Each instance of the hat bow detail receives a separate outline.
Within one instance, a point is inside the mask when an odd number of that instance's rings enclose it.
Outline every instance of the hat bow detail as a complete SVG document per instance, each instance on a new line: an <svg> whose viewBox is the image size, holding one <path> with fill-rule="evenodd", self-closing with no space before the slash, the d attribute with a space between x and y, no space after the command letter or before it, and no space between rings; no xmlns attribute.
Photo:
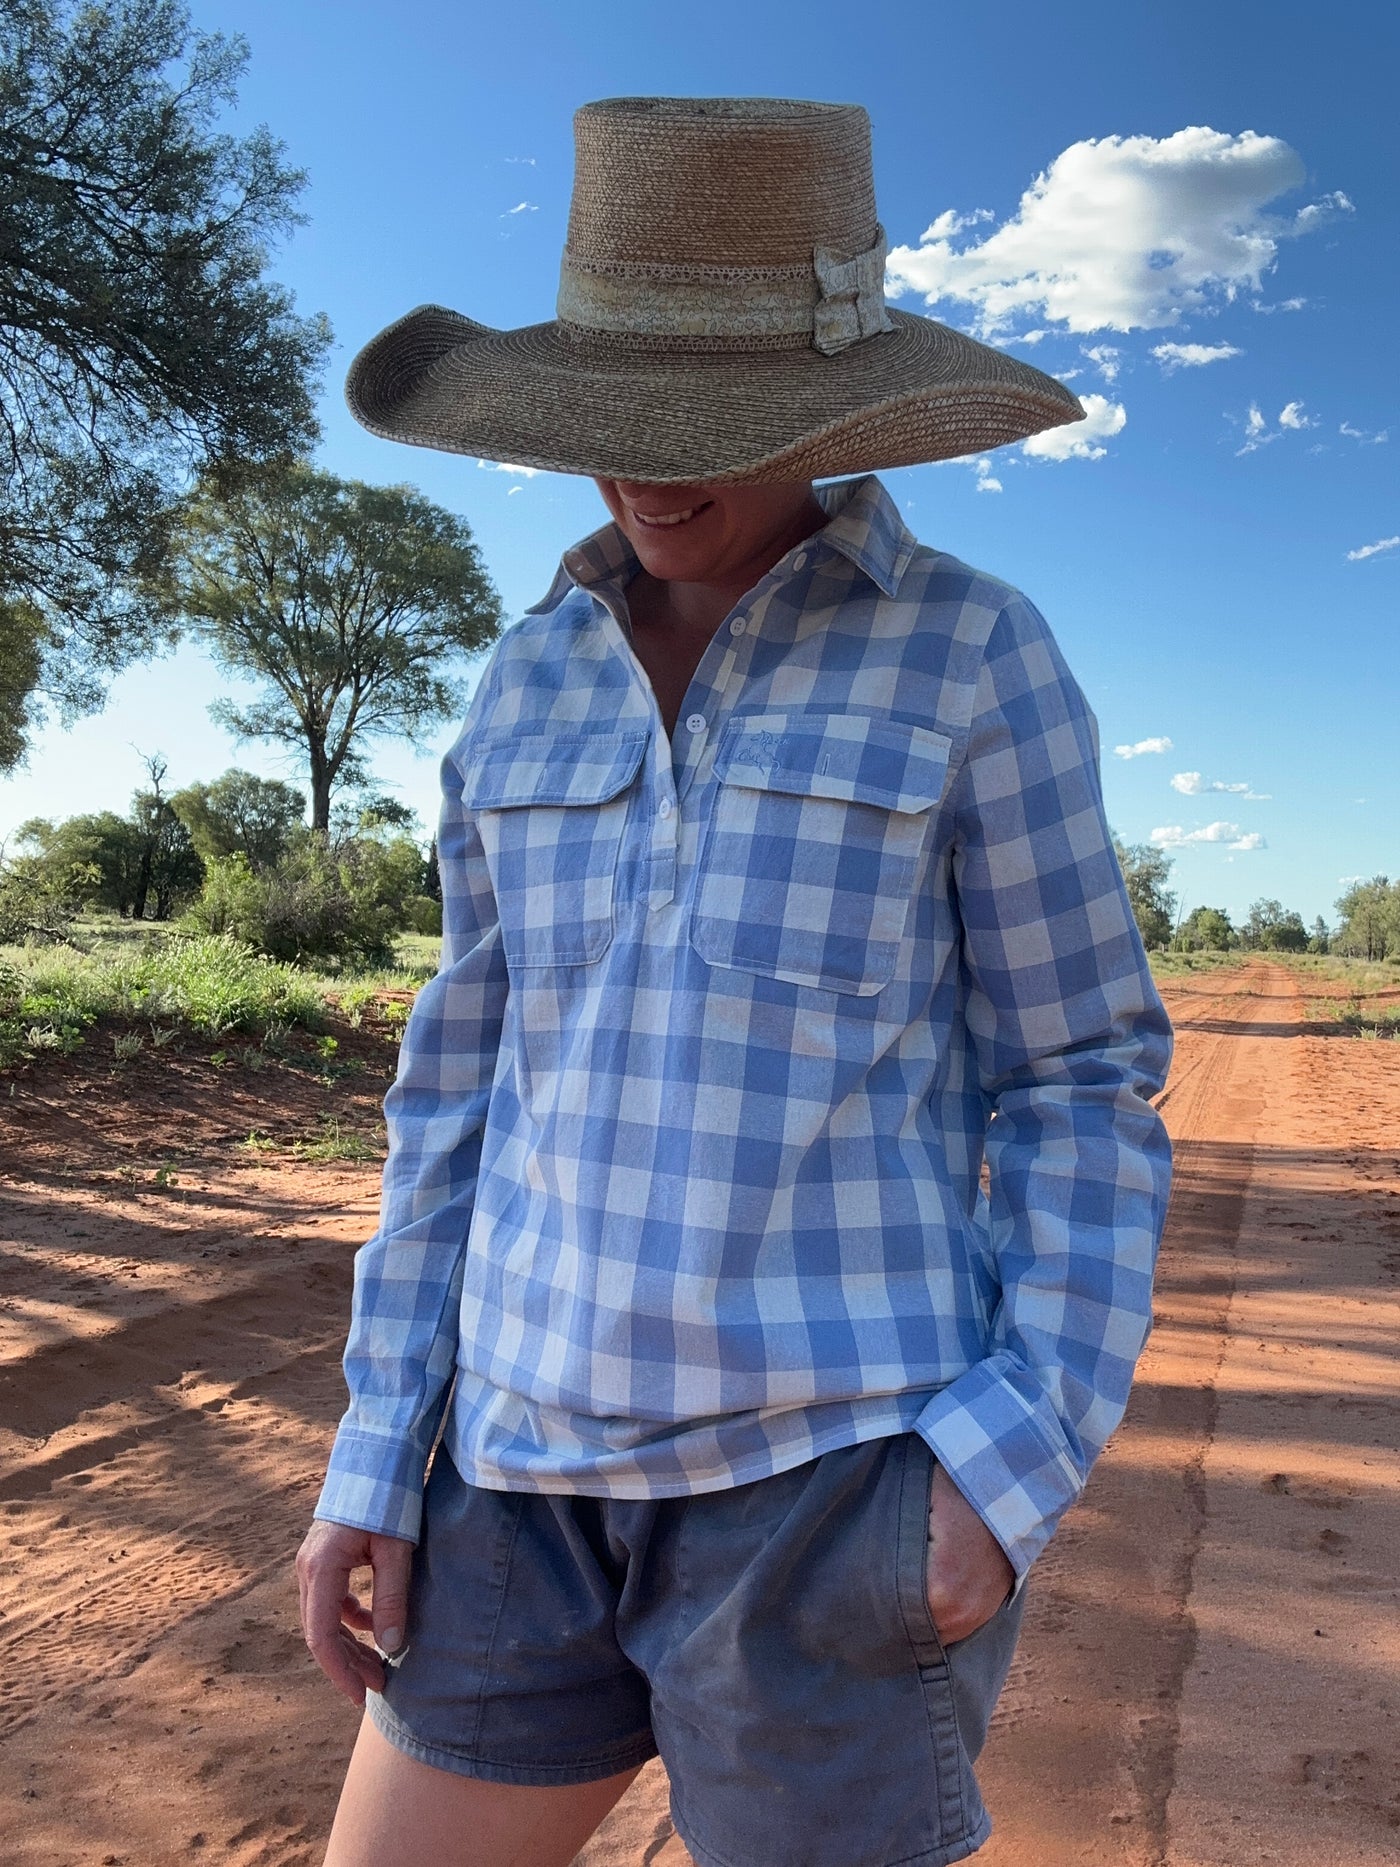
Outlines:
<svg viewBox="0 0 1400 1867"><path fill-rule="evenodd" d="M873 247L847 259L829 247L815 246L813 260L820 293L814 312L813 346L824 355L836 355L864 338L894 329L886 308L884 290L887 242L882 228Z"/></svg>

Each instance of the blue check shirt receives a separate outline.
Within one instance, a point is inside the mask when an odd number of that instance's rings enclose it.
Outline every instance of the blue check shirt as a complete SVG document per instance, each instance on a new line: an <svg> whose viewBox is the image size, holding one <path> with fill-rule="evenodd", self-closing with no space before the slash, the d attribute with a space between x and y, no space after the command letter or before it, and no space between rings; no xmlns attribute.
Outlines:
<svg viewBox="0 0 1400 1867"><path fill-rule="evenodd" d="M1013 589L912 538L877 479L822 488L829 524L779 561L722 625L703 656L670 739L627 637L624 589L637 560L611 525L568 552L548 596L500 641L444 772L440 847L445 933L441 971L417 996L387 1108L390 1141L379 1229L358 1255L346 1371L350 1394L317 1515L414 1539L426 1463L439 1428L463 1476L485 1487L633 1498L696 1493L759 1479L849 1443L916 1429L1024 1574L1119 1420L1149 1323L1152 1268L1168 1190L1168 1144L1150 1099L1164 1084L1171 1034L1144 960L1101 808L1095 723L1039 613Z"/></svg>

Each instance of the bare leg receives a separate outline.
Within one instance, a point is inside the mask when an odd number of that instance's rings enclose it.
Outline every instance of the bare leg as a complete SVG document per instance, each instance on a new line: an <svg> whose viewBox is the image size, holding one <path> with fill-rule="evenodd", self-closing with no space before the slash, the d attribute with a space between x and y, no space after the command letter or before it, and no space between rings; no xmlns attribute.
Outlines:
<svg viewBox="0 0 1400 1867"><path fill-rule="evenodd" d="M363 1722L343 1788L325 1860L325 1867L566 1867L637 1775L635 1769L587 1784L565 1787L518 1787L480 1781L423 1764L392 1747L367 1717Z"/></svg>

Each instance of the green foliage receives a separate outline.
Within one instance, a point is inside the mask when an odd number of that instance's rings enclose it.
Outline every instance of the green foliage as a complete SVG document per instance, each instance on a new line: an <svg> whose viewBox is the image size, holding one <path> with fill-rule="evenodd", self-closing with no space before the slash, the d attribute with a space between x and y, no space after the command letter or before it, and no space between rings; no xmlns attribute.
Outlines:
<svg viewBox="0 0 1400 1867"><path fill-rule="evenodd" d="M1174 949L1182 951L1228 951L1235 942L1236 936L1228 915L1223 909L1200 906L1192 911L1178 929L1172 943Z"/></svg>
<svg viewBox="0 0 1400 1867"><path fill-rule="evenodd" d="M407 486L373 487L300 464L245 478L235 485L208 480L184 510L164 594L170 613L194 625L220 665L237 677L262 683L262 697L246 707L223 702L216 715L235 732L293 746L308 760L312 828L328 832L332 791L364 778L364 746L378 735L415 738L460 712L465 700L462 661L495 638L501 609L465 522Z"/></svg>
<svg viewBox="0 0 1400 1867"><path fill-rule="evenodd" d="M230 474L305 447L314 435L313 378L331 338L323 319L298 319L289 293L265 278L269 248L299 220L295 204L304 181L264 128L238 139L215 128L248 57L242 41L194 32L179 0L0 0L0 225L4 230L0 288L0 640L0 763L23 737L36 684L70 713L97 704L105 676L168 637L169 620L143 587L165 555L172 504L197 472Z"/></svg>
<svg viewBox="0 0 1400 1867"><path fill-rule="evenodd" d="M174 1024L215 1038L234 1031L263 1035L293 1026L316 1029L324 1022L325 1000L314 983L290 968L269 962L233 939L212 937L174 940L142 953L121 953L107 960L61 946L32 953L23 965L0 963L0 1062L48 1049L68 1053L82 1043L85 1030L103 1016L149 1023L153 1049L163 1049Z"/></svg>
<svg viewBox="0 0 1400 1867"><path fill-rule="evenodd" d="M1134 918L1146 949L1165 948L1172 939L1176 898L1167 885L1173 863L1164 851L1150 844L1125 845L1115 836L1114 849L1122 872Z"/></svg>
<svg viewBox="0 0 1400 1867"><path fill-rule="evenodd" d="M295 964L327 960L345 966L390 965L395 935L406 923L407 906L421 885L423 858L410 838L356 838L334 846L313 832L302 832L278 861L257 874L239 853L209 863L203 893L185 918L190 929L229 935L276 959Z"/></svg>
<svg viewBox="0 0 1400 1867"><path fill-rule="evenodd" d="M17 945L29 942L50 942L66 939L76 914L74 904L66 888L56 885L42 867L25 858L0 864L0 945Z"/></svg>
<svg viewBox="0 0 1400 1867"><path fill-rule="evenodd" d="M1377 961L1400 955L1400 882L1393 883L1382 873L1370 879L1354 883L1335 904L1342 921L1331 939L1331 949L1334 953Z"/></svg>
<svg viewBox="0 0 1400 1867"><path fill-rule="evenodd" d="M1169 978L1212 973L1237 967L1244 963L1244 958L1236 948L1226 951L1204 949L1186 950L1174 946L1169 950L1154 949L1148 957L1153 976Z"/></svg>
<svg viewBox="0 0 1400 1867"><path fill-rule="evenodd" d="M405 927L415 933L428 936L441 936L443 929L443 908L441 900L424 894L411 897L405 905Z"/></svg>
<svg viewBox="0 0 1400 1867"><path fill-rule="evenodd" d="M15 840L20 853L13 867L37 878L72 910L99 908L130 916L141 871L143 838L135 823L110 811L78 815L56 824L43 818L30 819L17 830Z"/></svg>
<svg viewBox="0 0 1400 1867"><path fill-rule="evenodd" d="M254 872L269 868L282 856L305 811L304 794L279 780L272 780L232 767L215 781L194 783L171 796L170 804L189 834L195 849L205 863L237 854L243 855Z"/></svg>
<svg viewBox="0 0 1400 1867"><path fill-rule="evenodd" d="M49 632L42 610L31 600L12 593L7 596L0 578L0 771L10 771L22 760L36 709L35 692L40 682Z"/></svg>
<svg viewBox="0 0 1400 1867"><path fill-rule="evenodd" d="M166 766L158 756L146 760L152 786L134 793L130 814L124 819L109 811L77 816L58 824L37 817L22 824L16 838L20 853L10 868L30 877L70 910L101 908L140 920L150 908L156 920L165 920L199 890L204 870L187 830L162 789Z"/></svg>
<svg viewBox="0 0 1400 1867"><path fill-rule="evenodd" d="M1301 953L1308 949L1309 935L1300 915L1296 911L1284 909L1280 901L1262 897L1251 904L1248 918L1240 931L1240 942L1246 949Z"/></svg>
<svg viewBox="0 0 1400 1867"><path fill-rule="evenodd" d="M371 1140L355 1130L343 1127L337 1118L324 1116L317 1135L293 1144L292 1152L300 1159L324 1163L337 1162L369 1163L383 1160L384 1150L382 1143Z"/></svg>

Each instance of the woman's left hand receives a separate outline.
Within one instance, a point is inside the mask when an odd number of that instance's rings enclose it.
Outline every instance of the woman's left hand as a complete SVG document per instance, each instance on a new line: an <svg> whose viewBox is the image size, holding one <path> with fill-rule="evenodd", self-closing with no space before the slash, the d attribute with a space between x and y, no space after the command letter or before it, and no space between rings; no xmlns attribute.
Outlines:
<svg viewBox="0 0 1400 1867"><path fill-rule="evenodd" d="M1005 1602L1016 1579L1014 1569L999 1543L941 1466L934 1467L928 1527L926 1582L928 1605L944 1647L973 1633L994 1615Z"/></svg>

